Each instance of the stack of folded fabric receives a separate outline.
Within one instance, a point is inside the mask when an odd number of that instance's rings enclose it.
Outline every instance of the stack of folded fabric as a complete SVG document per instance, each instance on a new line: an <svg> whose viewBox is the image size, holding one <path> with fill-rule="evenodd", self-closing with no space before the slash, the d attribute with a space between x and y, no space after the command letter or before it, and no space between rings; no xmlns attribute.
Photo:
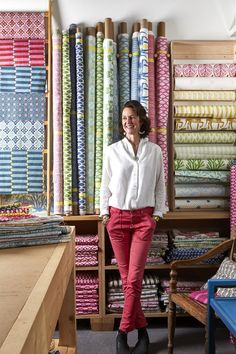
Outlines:
<svg viewBox="0 0 236 354"><path fill-rule="evenodd" d="M98 264L98 235L77 235L75 241L75 265L78 266L94 266Z"/></svg>
<svg viewBox="0 0 236 354"><path fill-rule="evenodd" d="M174 74L175 78L174 91L174 130L175 170L175 209L201 209L212 208L227 209L229 205L229 170L236 153L236 135L235 131L236 125L235 90L236 86L236 63L212 63L194 59L194 63L174 61Z"/></svg>
<svg viewBox="0 0 236 354"><path fill-rule="evenodd" d="M223 237L219 237L219 232L213 232L185 231L173 230L172 233L169 250L166 253L166 262L170 262L174 260L188 259L200 256L208 251L212 248L227 239ZM214 264L215 263L219 263L224 255L220 254L210 259L209 258L208 263Z"/></svg>
<svg viewBox="0 0 236 354"><path fill-rule="evenodd" d="M141 296L141 304L143 311L152 311L159 312L160 310L158 295L159 277L158 279L157 275L150 272L144 274ZM122 288L122 283L120 278L117 273L112 273L109 277L108 283L107 300L107 308L109 312L122 312L124 304L124 296Z"/></svg>
<svg viewBox="0 0 236 354"><path fill-rule="evenodd" d="M158 232L153 235L153 237L150 249L148 253L147 260L146 264L149 265L161 264L165 263L165 261L163 257L165 256L165 253L168 247L168 237L167 233L163 232Z"/></svg>
<svg viewBox="0 0 236 354"><path fill-rule="evenodd" d="M200 289L204 283L203 281L181 281L181 280L177 282L177 292L180 293L190 293L194 291L200 290ZM160 295L160 300L162 305L167 312L168 310L169 299L170 287L169 280L165 279L163 279L160 284L160 290L161 288ZM180 313L181 312L183 312L183 309L182 309L177 306L176 311Z"/></svg>
<svg viewBox="0 0 236 354"><path fill-rule="evenodd" d="M52 244L62 242L66 242L70 240L70 227L68 226L61 225L63 221L63 217L59 216L47 216L43 217L35 216L25 213L21 211L19 216L17 212L5 214L4 213L0 214L0 249L9 248L25 246L31 246L47 244Z"/></svg>
<svg viewBox="0 0 236 354"><path fill-rule="evenodd" d="M76 276L75 286L76 288L76 315L89 314L93 313L98 313L99 309L98 302L98 276L96 272L79 272Z"/></svg>

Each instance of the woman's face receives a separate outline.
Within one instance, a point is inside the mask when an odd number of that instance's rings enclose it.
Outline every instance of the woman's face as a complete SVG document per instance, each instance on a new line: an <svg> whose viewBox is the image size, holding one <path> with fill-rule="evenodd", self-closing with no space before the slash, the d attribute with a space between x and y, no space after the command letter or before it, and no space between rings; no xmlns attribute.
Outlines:
<svg viewBox="0 0 236 354"><path fill-rule="evenodd" d="M137 116L135 112L132 108L127 107L123 109L122 116L122 125L123 129L127 136L128 135L135 135L139 136L140 126L141 126L140 122L140 118Z"/></svg>

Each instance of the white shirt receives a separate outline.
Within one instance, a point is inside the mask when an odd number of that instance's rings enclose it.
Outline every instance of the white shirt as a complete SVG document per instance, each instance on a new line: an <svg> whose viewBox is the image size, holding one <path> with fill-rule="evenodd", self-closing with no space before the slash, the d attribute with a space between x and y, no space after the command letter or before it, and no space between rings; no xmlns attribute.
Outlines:
<svg viewBox="0 0 236 354"><path fill-rule="evenodd" d="M109 206L124 210L129 210L138 209L146 207L154 207L153 215L157 215L161 217L168 210L166 206L166 197L163 162L161 148L157 145L151 142L146 138L140 140L136 157L131 144L125 137L124 139L107 147L103 163L103 172L100 195L100 215L109 214Z"/></svg>

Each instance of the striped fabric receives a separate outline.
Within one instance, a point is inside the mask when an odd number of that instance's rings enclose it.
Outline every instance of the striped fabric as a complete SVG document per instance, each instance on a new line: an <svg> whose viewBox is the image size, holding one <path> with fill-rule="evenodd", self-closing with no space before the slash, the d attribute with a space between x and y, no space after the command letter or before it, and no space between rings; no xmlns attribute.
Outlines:
<svg viewBox="0 0 236 354"><path fill-rule="evenodd" d="M27 39L23 40L17 39L12 39L4 40L0 39L0 66L45 66L45 44L43 39Z"/></svg>
<svg viewBox="0 0 236 354"><path fill-rule="evenodd" d="M1 167L0 176L0 194L20 194L37 192L38 193L43 193L43 180L42 173L43 159L43 155L42 151L29 151L22 150L18 151L0 151L0 163Z"/></svg>
<svg viewBox="0 0 236 354"><path fill-rule="evenodd" d="M29 39L27 38L36 39L44 39L46 35L45 30L44 13L40 12L0 12L0 38L5 39Z"/></svg>
<svg viewBox="0 0 236 354"><path fill-rule="evenodd" d="M58 33L53 35L52 40L52 47L53 53L52 58L53 78L53 86L52 84L53 92L53 181L54 191L53 195L54 197L54 214L63 214L63 164L62 159L63 153L62 148L63 150L62 125L62 118L61 95L61 59L62 53L61 34Z"/></svg>
<svg viewBox="0 0 236 354"><path fill-rule="evenodd" d="M14 67L10 66L8 67L0 67L0 93L6 92L25 93L45 93L46 71L45 67Z"/></svg>

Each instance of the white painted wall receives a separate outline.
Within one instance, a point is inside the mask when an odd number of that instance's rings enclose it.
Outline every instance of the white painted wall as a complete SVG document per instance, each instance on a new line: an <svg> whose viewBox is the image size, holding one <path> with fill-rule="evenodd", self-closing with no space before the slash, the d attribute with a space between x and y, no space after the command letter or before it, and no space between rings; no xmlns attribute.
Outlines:
<svg viewBox="0 0 236 354"><path fill-rule="evenodd" d="M157 22L163 21L166 22L166 33L169 40L180 39L226 39L235 38L236 34L236 0L133 0L86 0L82 1L74 0L52 0L53 25L53 29L67 29L72 22L84 26L95 26L98 21L103 21L107 17L111 17L116 26L122 21L126 21L131 32L131 27L134 22L145 18L152 22L155 35ZM0 11L15 11L19 10L26 11L46 10L48 5L48 0L0 0Z"/></svg>

